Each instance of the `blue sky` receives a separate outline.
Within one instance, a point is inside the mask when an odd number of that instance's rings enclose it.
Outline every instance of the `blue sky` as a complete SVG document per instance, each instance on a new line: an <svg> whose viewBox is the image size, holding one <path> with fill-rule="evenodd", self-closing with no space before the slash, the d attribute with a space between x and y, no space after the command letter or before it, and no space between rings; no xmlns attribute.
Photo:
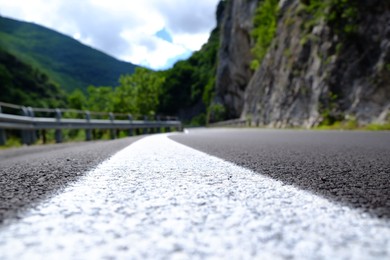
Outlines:
<svg viewBox="0 0 390 260"><path fill-rule="evenodd" d="M159 38L164 40L170 43L173 43L173 39L171 35L169 33L166 28L164 28L159 31L155 33L155 36L159 37Z"/></svg>
<svg viewBox="0 0 390 260"><path fill-rule="evenodd" d="M136 64L154 69L165 69L171 67L177 60L188 58L193 51L199 50L207 40L211 31L215 26L215 11L219 0L198 0L194 1L182 0L145 0L141 1L121 0L28 0L0 0L0 15L24 21L33 22L61 32L97 49L105 52L119 59L128 61Z"/></svg>

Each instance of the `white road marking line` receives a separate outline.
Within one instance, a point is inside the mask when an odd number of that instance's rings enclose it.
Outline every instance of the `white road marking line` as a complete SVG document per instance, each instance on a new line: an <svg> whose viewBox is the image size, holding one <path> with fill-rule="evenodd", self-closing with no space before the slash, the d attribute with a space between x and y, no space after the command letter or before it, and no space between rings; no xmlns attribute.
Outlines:
<svg viewBox="0 0 390 260"><path fill-rule="evenodd" d="M91 171L79 181L71 185L58 195L27 212L23 218L0 229L0 259L21 259L46 258L77 259L113 257L118 258L154 259L158 258L197 259L211 258L232 259L280 259L293 257L300 259L390 259L390 221L371 218L355 209L348 208L288 185L174 142L165 135L154 135L140 140L121 151Z"/></svg>

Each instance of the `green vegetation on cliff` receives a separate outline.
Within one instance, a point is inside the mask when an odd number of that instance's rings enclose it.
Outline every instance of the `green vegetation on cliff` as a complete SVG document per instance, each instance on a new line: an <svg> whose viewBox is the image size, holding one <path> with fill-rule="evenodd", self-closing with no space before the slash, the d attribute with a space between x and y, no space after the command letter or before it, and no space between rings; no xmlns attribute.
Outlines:
<svg viewBox="0 0 390 260"><path fill-rule="evenodd" d="M324 19L331 27L336 33L340 35L345 34L352 34L356 32L359 18L358 1L352 0L301 0L304 6L305 11L312 15L312 18L307 25L310 27L312 27L317 24L319 20Z"/></svg>
<svg viewBox="0 0 390 260"><path fill-rule="evenodd" d="M253 26L252 35L251 35L255 42L253 47L252 52L254 59L251 64L251 69L255 70L259 67L264 57L267 53L268 49L272 42L275 36L277 24L277 17L279 9L278 6L280 1L276 0L265 0L260 2L258 7L257 7L255 15L253 19Z"/></svg>

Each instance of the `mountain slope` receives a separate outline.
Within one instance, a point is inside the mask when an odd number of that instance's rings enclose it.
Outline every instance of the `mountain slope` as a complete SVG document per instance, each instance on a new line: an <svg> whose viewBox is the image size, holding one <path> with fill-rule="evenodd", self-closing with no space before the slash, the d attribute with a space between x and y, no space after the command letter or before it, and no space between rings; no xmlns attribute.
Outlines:
<svg viewBox="0 0 390 260"><path fill-rule="evenodd" d="M21 61L15 56L0 48L0 89L1 97L0 101L11 103L14 103L26 106L41 107L66 107L66 94L59 86L52 82L50 80L48 76L32 66Z"/></svg>
<svg viewBox="0 0 390 260"><path fill-rule="evenodd" d="M118 79L122 74L132 74L136 66L130 63L117 60L112 57L90 47L84 45L74 39L54 31L38 25L30 23L17 21L9 18L0 17L0 47L6 50L26 63L30 64L44 72L54 81L60 84L62 88L69 92L75 89L81 89L85 90L89 85L101 86L106 85L113 86L117 85Z"/></svg>

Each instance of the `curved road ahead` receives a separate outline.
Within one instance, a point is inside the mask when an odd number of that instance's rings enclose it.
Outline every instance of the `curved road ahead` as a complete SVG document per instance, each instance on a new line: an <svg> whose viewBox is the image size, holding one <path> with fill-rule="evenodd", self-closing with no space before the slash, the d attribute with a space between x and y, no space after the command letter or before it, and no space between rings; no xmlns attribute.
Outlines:
<svg viewBox="0 0 390 260"><path fill-rule="evenodd" d="M0 259L60 258L65 259L85 258L148 259L227 259L257 259L390 259L390 136L388 132L325 132L278 130L232 129L194 129L183 134L157 135L102 142L40 146L0 151Z"/></svg>

